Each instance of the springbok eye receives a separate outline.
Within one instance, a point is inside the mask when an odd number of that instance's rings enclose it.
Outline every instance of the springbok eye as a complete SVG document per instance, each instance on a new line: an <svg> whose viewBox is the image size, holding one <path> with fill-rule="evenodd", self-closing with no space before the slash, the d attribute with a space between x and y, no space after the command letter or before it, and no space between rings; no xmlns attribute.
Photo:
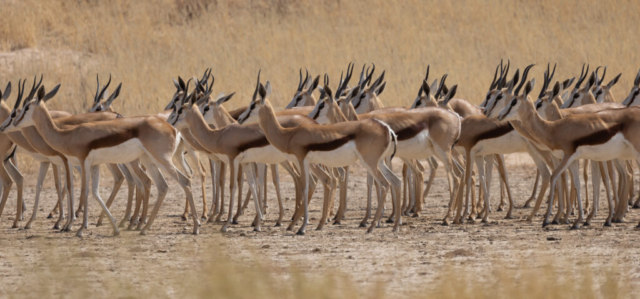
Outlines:
<svg viewBox="0 0 640 299"><path fill-rule="evenodd" d="M640 89L636 89L635 93L634 91L634 96L638 96L636 95L640 94Z"/></svg>
<svg viewBox="0 0 640 299"><path fill-rule="evenodd" d="M542 106L542 102L538 102L538 104L536 106L536 110L537 110Z"/></svg>
<svg viewBox="0 0 640 299"><path fill-rule="evenodd" d="M489 94L487 94L486 100L489 100L491 96L490 92Z"/></svg>
<svg viewBox="0 0 640 299"><path fill-rule="evenodd" d="M207 111L209 111L210 107L208 106L207 105L204 109L205 113Z"/></svg>
<svg viewBox="0 0 640 299"><path fill-rule="evenodd" d="M296 102L298 102L302 100L302 96L298 96L296 99Z"/></svg>
<svg viewBox="0 0 640 299"><path fill-rule="evenodd" d="M325 104L324 102L320 103L319 108L319 109L323 109L325 105Z"/></svg>
<svg viewBox="0 0 640 299"><path fill-rule="evenodd" d="M180 108L177 113L180 114L181 114L183 109L181 108Z"/></svg>
<svg viewBox="0 0 640 299"><path fill-rule="evenodd" d="M24 108L26 112L27 111L28 111L30 106L27 106Z"/></svg>
<svg viewBox="0 0 640 299"><path fill-rule="evenodd" d="M573 97L574 99L579 97L579 94L577 93L575 93Z"/></svg>
<svg viewBox="0 0 640 299"><path fill-rule="evenodd" d="M96 110L97 111L101 111L102 110L101 106L98 106Z"/></svg>
<svg viewBox="0 0 640 299"><path fill-rule="evenodd" d="M364 99L365 98L365 94L362 94L360 97L360 99Z"/></svg>
<svg viewBox="0 0 640 299"><path fill-rule="evenodd" d="M256 104L255 103L255 102L251 104L250 108L253 109L254 109Z"/></svg>
<svg viewBox="0 0 640 299"><path fill-rule="evenodd" d="M498 100L502 99L502 94L500 94L499 96L498 94L497 100Z"/></svg>
<svg viewBox="0 0 640 299"><path fill-rule="evenodd" d="M517 101L518 100L513 100L515 101L512 101L511 105L512 107L516 105Z"/></svg>

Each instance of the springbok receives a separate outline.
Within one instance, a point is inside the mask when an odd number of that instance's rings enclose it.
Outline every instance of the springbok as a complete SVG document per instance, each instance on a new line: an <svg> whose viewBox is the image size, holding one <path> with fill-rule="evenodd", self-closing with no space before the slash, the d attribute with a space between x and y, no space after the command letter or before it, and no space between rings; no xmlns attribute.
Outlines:
<svg viewBox="0 0 640 299"><path fill-rule="evenodd" d="M189 179L176 169L171 159L176 149L178 141L178 132L163 120L155 116L150 116L126 118L118 118L106 121L85 123L68 129L58 128L53 121L45 103L58 92L59 84L53 90L46 94L43 86L39 88L36 99L28 99L21 111L10 124L0 127L0 131L17 131L24 127L35 126L39 133L52 148L62 153L76 164L81 165L82 185L80 202L84 202L84 224L88 222L88 205L89 181L91 173L98 169L90 166L108 163L129 163L140 158L152 177L158 189L158 199L146 226L142 229L141 234L145 234L152 224L163 201L168 188L167 184L158 169L175 179L183 187L191 206L195 209ZM102 200L98 196L97 200L107 215L112 225L115 236L120 233L113 217ZM196 213L193 213L193 233L197 234L199 230L199 221ZM85 228L83 224L78 231L77 235L81 237Z"/></svg>
<svg viewBox="0 0 640 299"><path fill-rule="evenodd" d="M597 161L607 161L615 159L631 160L640 157L640 139L634 134L640 127L640 109L614 109L578 115L573 115L554 121L545 121L539 114L535 108L534 103L528 95L533 87L532 83L528 82L522 95L513 99L500 113L498 119L505 120L520 119L525 128L538 140L553 150L554 154L562 157L562 161L553 172L551 179L551 185L548 210L543 223L543 227L549 224L549 219L554 201L553 193L555 185L560 174L568 169L573 173L573 181L579 191L580 181L578 175L579 165L575 163L576 159L587 159ZM580 223L583 219L583 212L580 192L577 191L578 217L571 227L575 229L580 228ZM613 203L609 200L609 214L604 225L610 225L613 217ZM554 97L560 92L560 87L558 83L554 88Z"/></svg>
<svg viewBox="0 0 640 299"><path fill-rule="evenodd" d="M244 125L233 123L218 129L211 129L205 120L198 107L200 103L196 103L195 95L184 98L184 103L171 114L169 121L174 127L182 129L188 128L200 144L209 152L229 166L230 170L230 194L229 215L227 221L221 229L225 233L232 221L233 201L236 190L236 176L242 163L246 165L242 169L249 182L250 188L254 201L257 215L254 224L254 231L260 231L262 214L256 187L254 168L246 163L277 164L287 160L286 156L270 144L258 123L253 123ZM308 117L297 115L280 117L280 120L287 126L293 127L305 124L316 123ZM203 102L208 99L209 94L205 94L199 101ZM219 108L217 112L225 112ZM221 104L225 99L219 99ZM218 102L215 101L217 107Z"/></svg>
<svg viewBox="0 0 640 299"><path fill-rule="evenodd" d="M266 87L260 84L259 93L260 98L255 101L258 105L259 124L271 144L286 155L296 166L301 175L301 180L304 191L302 196L304 213L304 221L297 234L304 234L309 217L307 199L309 187L309 171L311 163L318 163L331 167L342 167L351 165L359 159L382 189L376 216L367 232L372 232L377 222L381 217L385 197L390 186L393 194L393 202L396 207L396 215L394 231L398 231L401 223L401 214L399 210L398 203L401 181L385 164L385 158L392 156L396 148L396 136L386 123L378 120L368 120L324 125L312 124L305 124L292 128L284 128L278 119L268 99L271 92L271 84L267 82ZM328 97L333 99L332 92L329 86L325 86L321 92L321 98ZM325 201L325 208L329 205Z"/></svg>
<svg viewBox="0 0 640 299"><path fill-rule="evenodd" d="M403 108L387 108L361 114L351 113L356 117L355 121L367 119L374 119L382 121L390 126L398 138L398 147L395 156L401 159L415 173L421 173L412 160L429 159L436 156L445 166L450 184L451 198L455 198L453 193L457 188L457 177L453 172L452 165L451 148L460 134L460 117L456 114L445 109L437 108L424 108L407 110ZM336 123L349 121L342 111L337 102L328 97L324 97L318 103L311 115L321 123ZM345 102L355 111L349 99L357 97L364 90L363 86L358 85L351 90ZM366 217L361 221L361 226L365 226L370 215L371 202L368 200ZM420 200L416 204L416 215L421 211ZM448 96L455 96L456 85ZM342 83L337 93L344 87ZM368 89L376 89L375 84ZM339 209L337 218L342 215ZM422 181L418 174L418 182ZM416 188L421 189L419 183Z"/></svg>

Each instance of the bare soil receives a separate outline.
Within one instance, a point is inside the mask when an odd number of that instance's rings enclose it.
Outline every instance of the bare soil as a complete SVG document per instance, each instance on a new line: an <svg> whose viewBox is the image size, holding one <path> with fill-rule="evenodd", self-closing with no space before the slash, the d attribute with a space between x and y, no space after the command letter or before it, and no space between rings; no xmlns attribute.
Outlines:
<svg viewBox="0 0 640 299"><path fill-rule="evenodd" d="M347 219L340 226L328 225L321 231L314 230L320 215L321 191L316 191L311 207L311 223L305 236L298 236L282 227L273 227L277 216L277 206L273 186L269 186L269 206L262 232L253 232L250 225L254 215L253 207L248 208L238 225L233 225L227 234L220 233L221 224L202 224L199 236L191 235L191 221L181 220L185 197L176 183L171 183L171 190L153 227L146 236L125 229L120 237L112 237L109 224L95 228L99 209L97 202L91 201L90 227L85 238L75 238L75 232L62 232L52 229L54 220L45 218L56 200L49 182L42 196L38 220L32 229L11 229L15 211L15 190L11 194L0 223L0 295L11 293L28 286L28 273L41 269L53 259L62 266L83 265L90 269L82 276L87 282L98 287L105 287L102 281L111 276L123 277L135 284L149 288L163 287L162 280L167 271L177 274L196 273L206 264L212 250L218 250L213 254L251 265L255 263L269 264L273 272L287 279L291 265L304 273L323 273L335 271L346 274L359 285L370 287L379 282L385 283L389 290L408 290L428 287L439 280L444 270L464 269L479 277L488 277L497 266L513 272L523 267L541 268L549 262L573 265L586 263L593 266L617 264L628 266L636 283L640 267L637 224L640 217L637 210L631 210L626 223L602 228L607 205L601 203L601 212L591 226L576 230L569 230L569 225L557 225L542 229L540 215L531 224L523 220L531 210L522 206L530 194L536 170L525 158L516 156L509 159L510 183L516 205L513 220L504 220L505 212L496 211L499 200L498 183L494 178L492 201L493 210L490 223L468 223L463 225L441 226L441 220L445 213L448 196L445 177L440 169L421 218L405 218L400 233L393 233L387 223L370 235L358 226L365 209L366 181L362 167L354 167L350 180ZM283 174L281 180L287 219L291 216L294 204L293 183ZM118 221L124 214L126 188L125 183L112 209ZM24 189L28 208L25 218L31 215L35 187L29 185ZM110 191L109 180L104 178L102 193L105 199ZM194 182L195 197L200 197L199 182ZM207 199L212 199L209 185ZM76 221L76 230L82 221Z"/></svg>

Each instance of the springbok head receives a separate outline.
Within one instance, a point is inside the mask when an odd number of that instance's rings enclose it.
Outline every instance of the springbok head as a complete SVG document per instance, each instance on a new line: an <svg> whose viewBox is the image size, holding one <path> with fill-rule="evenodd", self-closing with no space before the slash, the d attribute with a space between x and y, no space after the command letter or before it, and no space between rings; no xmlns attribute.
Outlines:
<svg viewBox="0 0 640 299"><path fill-rule="evenodd" d="M595 103L595 98L591 92L591 88L596 82L595 74L592 74L587 82L585 82L588 74L589 69L589 65L584 63L581 74L572 91L569 93L569 97L562 103L561 109L564 109L579 106L588 103ZM585 69L585 65L586 65L586 72ZM583 82L585 85L583 86Z"/></svg>
<svg viewBox="0 0 640 299"><path fill-rule="evenodd" d="M119 84L114 92L109 96L108 88L111 82L111 74L107 84L100 89L100 84L98 74L97 76L97 88L94 97L93 105L89 111L89 112L93 112L106 111L114 112L114 110L111 106L114 100L119 96L121 89L122 83Z"/></svg>
<svg viewBox="0 0 640 299"><path fill-rule="evenodd" d="M436 94L437 87L437 79L429 86L428 81L430 66L428 65L425 77L423 79L416 98L410 108L412 109L416 108L429 107L433 107L437 106L437 102L434 95ZM447 78L445 74L443 78Z"/></svg>
<svg viewBox="0 0 640 299"><path fill-rule="evenodd" d="M0 127L0 131L8 131L6 132L16 131L23 128L35 125L34 118L34 111L39 110L46 109L45 103L56 95L60 87L60 83L47 93L45 91L45 87L39 83L39 87L36 92L34 87L25 99L25 103L20 111L17 110L22 99L23 92L20 92L14 107L15 117L12 111L12 117L7 119ZM22 91L25 89L23 84Z"/></svg>
<svg viewBox="0 0 640 299"><path fill-rule="evenodd" d="M359 87L360 91L357 97L352 99L352 103L356 112L359 114L365 113L380 108L381 103L378 97L384 90L386 86L386 82L384 82L385 71L374 81L369 85L372 79L372 76L375 70L375 65L374 63L371 72L365 76L364 67L360 77Z"/></svg>
<svg viewBox="0 0 640 299"><path fill-rule="evenodd" d="M640 105L640 101L639 97L640 93L640 70L639 70L636 77L635 77L633 85L629 94L623 102L623 105L630 107Z"/></svg>
<svg viewBox="0 0 640 299"><path fill-rule="evenodd" d="M313 92L317 87L319 83L319 76L312 80L308 73L308 70L306 70L306 75L303 81L302 75L302 71L300 68L300 77L298 86L292 100L290 102L285 109L289 109L295 107L312 106L316 104L316 101L313 95Z"/></svg>

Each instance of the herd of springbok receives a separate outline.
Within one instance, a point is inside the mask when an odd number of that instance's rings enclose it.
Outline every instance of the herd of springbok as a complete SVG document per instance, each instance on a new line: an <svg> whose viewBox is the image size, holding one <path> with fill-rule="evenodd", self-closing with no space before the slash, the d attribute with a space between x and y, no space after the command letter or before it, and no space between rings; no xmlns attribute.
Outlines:
<svg viewBox="0 0 640 299"><path fill-rule="evenodd" d="M630 93L623 103L615 102L611 90L621 75L604 84L607 67L599 74L600 66L589 74L589 65L583 65L580 77L554 82L555 66L547 65L540 92L532 93L537 81L527 79L531 65L509 77L510 62L496 67L485 101L479 107L455 96L457 85L447 88L445 75L429 84L429 67L420 83L417 96L410 107L385 108L380 97L386 86L385 71L373 81L375 67L363 67L357 82L350 86L354 65L350 63L333 90L328 75L323 78L300 74L298 86L291 101L284 110L276 111L270 102L271 84L260 82L260 71L249 106L229 111L222 106L235 94L211 96L214 79L209 68L201 78L173 80L176 90L164 111L153 115L126 117L114 110L112 104L119 95L121 84L111 93L107 92L112 78L103 87L99 79L90 112L74 115L68 112L49 110L46 103L57 94L60 84L48 91L35 77L29 92L25 93L26 80L19 80L16 101L12 109L6 104L13 88L10 82L0 96L0 150L4 162L0 170L2 186L1 215L13 183L17 186L15 229L26 210L23 198L23 177L18 169L16 154L27 154L40 164L32 215L25 227L30 228L35 220L43 182L51 165L59 201L49 216L58 215L54 228L69 231L80 212L84 217L77 236L88 228L88 199L90 190L102 208L98 226L107 215L116 236L124 225L145 234L151 226L168 191L167 175L177 181L187 195L183 219L193 218L193 234L198 234L201 219L210 222L222 222L222 232L237 222L253 198L256 214L252 226L258 232L267 206L267 170L271 171L279 208L276 226L283 225L284 209L279 187L279 165L293 177L296 194L295 207L288 230L302 222L297 234L304 234L309 220L309 202L318 182L324 187L323 208L317 229L322 229L332 216L335 225L345 218L349 166L359 160L367 173L367 208L360 226L372 232L382 221L387 193L391 193L392 210L387 221L396 232L402 223L402 216L419 216L434 179L439 162L445 166L450 197L443 224L457 224L481 218L483 222L489 221L491 175L496 164L500 179L501 202L498 210L505 208L504 193L508 199L506 218L513 218L513 205L504 158L505 154L527 152L537 166L537 175L531 196L524 206L535 204L527 220L532 221L548 192L547 209L542 225L568 223L573 215L572 229L590 224L599 207L600 183L604 184L609 207L604 226L623 221L630 206L640 207L640 199L633 201L633 161L640 165L640 108L634 107L640 103L640 71L636 76ZM125 216L118 225L109 209L124 181L129 187ZM106 164L113 177L113 189L105 204L99 193L100 164ZM199 178L202 186L202 213L198 214L191 187L191 178ZM205 178L207 158L212 180L212 203L208 209ZM74 205L74 167L81 174L80 204ZM402 179L391 170L391 160L395 157L403 161ZM157 188L157 200L150 215L148 209L152 181ZM229 171L229 202L226 213L224 190L226 167ZM430 168L430 175L423 191L423 159ZM580 160L583 164L585 207L582 202ZM372 192L375 185L377 200L376 213L372 216ZM591 206L587 186L590 169L592 184ZM243 200L242 185L246 178L249 192ZM340 188L337 210L334 206L334 192ZM234 201L237 192L237 206L234 215ZM478 197L475 191L476 179L479 186ZM60 182L62 168L65 181Z"/></svg>

